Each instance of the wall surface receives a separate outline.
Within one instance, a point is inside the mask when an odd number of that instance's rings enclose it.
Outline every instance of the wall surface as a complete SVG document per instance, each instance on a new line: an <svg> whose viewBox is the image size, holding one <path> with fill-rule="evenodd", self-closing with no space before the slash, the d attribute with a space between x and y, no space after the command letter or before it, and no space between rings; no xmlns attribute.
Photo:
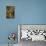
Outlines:
<svg viewBox="0 0 46 46"><path fill-rule="evenodd" d="M7 39L9 32L16 32L17 33L18 32L17 28L17 24L46 24L46 0L0 0L0 44L2 44L6 43L4 44L8 43L8 39ZM6 6L8 5L12 5L16 6L15 9L16 14L15 12L15 18L13 19L6 19ZM17 43L17 40L16 41Z"/></svg>
<svg viewBox="0 0 46 46"><path fill-rule="evenodd" d="M6 19L6 6L10 5L15 6L16 6L16 1L14 0L0 0L0 44L7 44L9 42L8 38L8 34L11 32L16 32L16 36L18 31L17 30L17 25L18 21L17 17L13 19ZM17 38L15 42L17 43L17 41L18 43Z"/></svg>

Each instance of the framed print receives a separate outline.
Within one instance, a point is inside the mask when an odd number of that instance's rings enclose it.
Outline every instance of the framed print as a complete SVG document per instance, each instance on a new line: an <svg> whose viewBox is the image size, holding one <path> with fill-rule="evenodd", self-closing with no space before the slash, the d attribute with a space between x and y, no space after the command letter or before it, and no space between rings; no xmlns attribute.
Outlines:
<svg viewBox="0 0 46 46"><path fill-rule="evenodd" d="M14 18L15 16L15 6L6 6L6 18Z"/></svg>
<svg viewBox="0 0 46 46"><path fill-rule="evenodd" d="M29 24L20 24L19 26L18 24L18 29L20 32L20 40L24 40L22 39L26 40L39 41L46 41L46 25L40 25L36 24L38 25L34 24L36 25L31 24L33 25ZM20 28L20 29L19 30L19 28Z"/></svg>

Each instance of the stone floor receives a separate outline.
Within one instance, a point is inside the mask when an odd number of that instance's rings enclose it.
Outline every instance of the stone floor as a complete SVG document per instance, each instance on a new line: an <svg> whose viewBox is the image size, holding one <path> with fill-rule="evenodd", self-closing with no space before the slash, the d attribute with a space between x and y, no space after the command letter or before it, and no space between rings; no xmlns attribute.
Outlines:
<svg viewBox="0 0 46 46"><path fill-rule="evenodd" d="M46 42L44 41L33 41L29 40L27 41L21 40L20 45L21 46L46 46Z"/></svg>
<svg viewBox="0 0 46 46"><path fill-rule="evenodd" d="M44 41L34 41L32 42L31 40L25 41L26 40L21 40L19 44L15 44L14 46L46 46L46 42ZM8 46L8 44L0 44L0 46ZM11 46L11 45L10 44L10 46Z"/></svg>
<svg viewBox="0 0 46 46"><path fill-rule="evenodd" d="M0 46L7 46L9 45L8 44L0 44ZM14 45L10 45L8 46L18 46L20 45L16 44Z"/></svg>

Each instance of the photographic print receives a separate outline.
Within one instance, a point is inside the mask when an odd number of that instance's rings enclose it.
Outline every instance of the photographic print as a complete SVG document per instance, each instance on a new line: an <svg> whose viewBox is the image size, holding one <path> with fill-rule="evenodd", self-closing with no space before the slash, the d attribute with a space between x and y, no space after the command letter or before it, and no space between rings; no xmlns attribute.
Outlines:
<svg viewBox="0 0 46 46"><path fill-rule="evenodd" d="M6 6L6 18L14 18L15 16L15 6Z"/></svg>

